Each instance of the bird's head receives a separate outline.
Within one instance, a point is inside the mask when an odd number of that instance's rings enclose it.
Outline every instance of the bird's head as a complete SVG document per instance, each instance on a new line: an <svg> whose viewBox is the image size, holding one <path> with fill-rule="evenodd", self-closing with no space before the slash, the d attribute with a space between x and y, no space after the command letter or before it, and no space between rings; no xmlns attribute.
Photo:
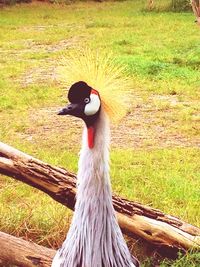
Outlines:
<svg viewBox="0 0 200 267"><path fill-rule="evenodd" d="M94 139L97 129L96 124L101 112L102 118L105 117L107 121L118 122L125 116L128 108L128 94L126 93L131 88L130 80L125 75L125 70L123 66L116 64L113 56L106 53L97 53L91 50L85 50L81 51L77 51L73 53L66 58L63 58L58 69L58 78L62 81L64 86L70 86L68 97L70 104L64 108L59 113L59 115L72 115L83 119L86 124L88 131L88 144L91 149L94 145Z"/></svg>
<svg viewBox="0 0 200 267"><path fill-rule="evenodd" d="M74 83L70 88L68 94L68 98L70 102L66 107L59 111L58 115L70 115L78 117L82 119L86 124L87 128L89 128L93 126L99 115L101 107L101 100L98 91L92 88L86 83L82 81L81 81Z"/></svg>

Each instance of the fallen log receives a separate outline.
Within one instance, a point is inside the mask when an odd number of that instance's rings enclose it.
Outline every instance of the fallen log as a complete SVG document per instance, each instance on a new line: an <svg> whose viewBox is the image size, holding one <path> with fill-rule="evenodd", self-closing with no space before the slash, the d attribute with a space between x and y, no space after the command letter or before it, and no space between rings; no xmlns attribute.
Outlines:
<svg viewBox="0 0 200 267"><path fill-rule="evenodd" d="M11 264L13 264L22 267L36 267L34 266L43 267L49 267L56 252L55 250L49 249L31 242L26 241L20 238L17 238L7 234L0 232L0 243L1 247L0 252L0 266L7 266Z"/></svg>
<svg viewBox="0 0 200 267"><path fill-rule="evenodd" d="M122 231L128 235L141 238L160 248L172 251L194 249L200 249L200 229L197 227L189 224L173 216L167 215L160 211L133 201L129 201L114 195L113 200L114 207L117 212L118 220ZM73 210L75 202L76 186L76 175L62 168L52 166L20 151L0 142L0 173L6 175L30 185L46 193L54 199Z"/></svg>

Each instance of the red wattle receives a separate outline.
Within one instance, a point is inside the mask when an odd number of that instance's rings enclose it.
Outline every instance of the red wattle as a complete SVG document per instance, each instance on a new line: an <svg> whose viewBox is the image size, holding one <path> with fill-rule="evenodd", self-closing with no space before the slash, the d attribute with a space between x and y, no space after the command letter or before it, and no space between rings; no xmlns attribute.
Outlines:
<svg viewBox="0 0 200 267"><path fill-rule="evenodd" d="M88 129L87 127L88 135L88 145L91 150L94 146L94 128L93 127L89 127Z"/></svg>

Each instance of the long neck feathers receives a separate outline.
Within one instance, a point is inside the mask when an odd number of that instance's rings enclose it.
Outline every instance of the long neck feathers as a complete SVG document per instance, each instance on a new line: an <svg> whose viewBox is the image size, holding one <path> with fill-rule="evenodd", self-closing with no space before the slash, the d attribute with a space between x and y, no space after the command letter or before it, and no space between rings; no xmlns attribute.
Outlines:
<svg viewBox="0 0 200 267"><path fill-rule="evenodd" d="M86 200L90 200L91 195L87 195L88 192L84 190L86 187L89 191L94 193L96 198L101 197L104 186L110 190L109 164L109 155L110 133L109 122L107 116L102 111L100 115L94 126L94 146L91 150L88 146L87 133L86 127L83 132L83 136L82 147L80 154L78 173L78 179L79 187L78 185L77 204L79 199L83 200L83 194L85 194Z"/></svg>
<svg viewBox="0 0 200 267"><path fill-rule="evenodd" d="M78 186L77 199L73 219L66 239L62 247L57 253L52 266L59 267L129 267L133 266L130 253L124 240L120 229L117 222L112 202L112 198L109 173L109 144L110 140L109 123L107 116L101 111L99 118L94 126L95 136L94 146L91 150L88 146L87 134L87 130L85 127L83 134L83 142L79 160L78 181Z"/></svg>

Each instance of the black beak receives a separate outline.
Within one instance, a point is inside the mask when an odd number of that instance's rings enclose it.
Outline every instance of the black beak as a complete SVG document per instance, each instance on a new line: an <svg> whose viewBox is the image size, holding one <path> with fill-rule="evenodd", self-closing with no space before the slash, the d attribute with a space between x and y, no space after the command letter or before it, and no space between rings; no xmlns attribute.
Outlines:
<svg viewBox="0 0 200 267"><path fill-rule="evenodd" d="M76 110L77 110L78 106L78 104L70 104L68 105L62 109L56 114L58 115L73 115Z"/></svg>

